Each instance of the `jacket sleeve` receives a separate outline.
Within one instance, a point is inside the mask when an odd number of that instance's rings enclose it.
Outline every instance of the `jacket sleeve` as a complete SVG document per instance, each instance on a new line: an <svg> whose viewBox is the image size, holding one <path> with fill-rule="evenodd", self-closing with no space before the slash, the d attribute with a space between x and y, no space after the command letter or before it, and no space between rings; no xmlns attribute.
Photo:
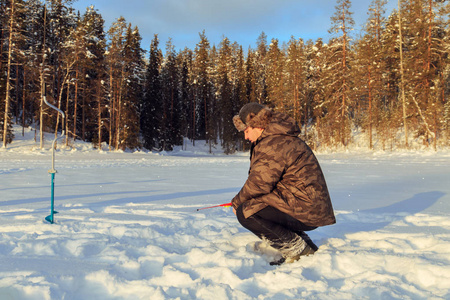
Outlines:
<svg viewBox="0 0 450 300"><path fill-rule="evenodd" d="M283 162L276 158L281 156L276 154L273 148L262 145L257 145L254 149L252 157L249 175L244 185L236 196L232 199L232 206L236 209L243 203L249 200L257 198L272 193L277 184L281 180L285 167ZM265 151L258 150L260 149Z"/></svg>

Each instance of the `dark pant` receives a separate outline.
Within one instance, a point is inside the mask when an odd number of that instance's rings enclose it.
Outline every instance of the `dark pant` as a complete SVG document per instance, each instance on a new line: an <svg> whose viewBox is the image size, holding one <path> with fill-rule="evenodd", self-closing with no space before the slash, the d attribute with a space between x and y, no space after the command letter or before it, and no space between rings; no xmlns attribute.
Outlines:
<svg viewBox="0 0 450 300"><path fill-rule="evenodd" d="M260 238L269 240L271 246L278 249L282 248L284 244L288 243L296 238L300 236L304 239L309 239L304 232L316 229L318 227L311 227L284 213L275 208L269 206L247 218L244 217L243 212L243 205L240 205L236 211L237 218L240 224Z"/></svg>

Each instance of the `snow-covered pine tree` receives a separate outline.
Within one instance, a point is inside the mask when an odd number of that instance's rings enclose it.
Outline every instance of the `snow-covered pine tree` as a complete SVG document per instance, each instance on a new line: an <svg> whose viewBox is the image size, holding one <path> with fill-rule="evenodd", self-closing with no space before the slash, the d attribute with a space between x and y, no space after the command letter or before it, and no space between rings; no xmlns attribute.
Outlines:
<svg viewBox="0 0 450 300"><path fill-rule="evenodd" d="M404 53L405 63L405 77L409 79L406 88L406 95L411 103L410 110L414 117L412 125L415 131L415 137L422 137L425 144L429 145L432 139L436 147L436 139L433 138L437 132L437 126L432 126L438 124L437 118L438 114L437 111L443 108L437 109L436 96L433 95L435 90L435 80L443 66L440 62L440 58L444 50L441 43L442 39L438 37L440 29L436 21L436 5L435 1L427 0L416 0L412 1L403 1L403 6L405 25L405 44L406 50Z"/></svg>
<svg viewBox="0 0 450 300"><path fill-rule="evenodd" d="M61 110L62 98L65 82L68 78L72 68L76 62L73 58L71 53L67 49L67 44L73 42L70 40L71 34L75 29L78 21L71 7L73 0L49 0L48 3L47 22L49 30L46 39L50 50L47 54L48 72L45 82L47 100ZM49 123L50 128L54 128L54 132L56 137L61 119L60 114L53 110L49 110ZM76 120L74 120L74 127L77 125ZM74 135L76 131L74 128Z"/></svg>
<svg viewBox="0 0 450 300"><path fill-rule="evenodd" d="M327 60L328 46L319 38L316 42L308 41L305 47L305 105L310 108L305 111L305 120L303 137L308 144L315 149L320 145L319 136L322 136L321 119L325 112L325 87L324 83L325 73L327 66Z"/></svg>
<svg viewBox="0 0 450 300"><path fill-rule="evenodd" d="M82 137L88 141L93 142L95 146L101 149L101 144L103 140L103 136L107 134L106 128L107 118L107 103L106 84L107 80L105 54L106 52L106 39L104 29L104 20L97 10L93 6L89 6L79 22L78 27L82 30L85 50L84 53L86 63L85 68L86 75L85 79L84 96L86 100L84 105L83 112L84 110Z"/></svg>
<svg viewBox="0 0 450 300"><path fill-rule="evenodd" d="M12 132L12 112L11 108L12 104L12 100L14 64L19 65L22 51L21 46L24 45L25 36L23 34L24 18L25 7L22 0L11 0L9 4L5 3L0 6L0 8L5 15L0 21L3 21L1 26L5 29L6 34L5 38L6 52L6 62L3 70L0 64L0 70L1 72L5 71L6 77L4 81L4 90L3 115L0 119L3 147L6 148L7 144L12 142L14 136ZM17 69L14 77L18 78ZM16 82L16 89L18 88L17 81Z"/></svg>
<svg viewBox="0 0 450 300"><path fill-rule="evenodd" d="M357 125L362 127L368 136L369 140L369 149L373 149L373 138L376 128L376 133L383 135L383 131L381 117L384 108L382 104L384 96L383 89L383 70L382 37L386 21L384 16L385 10L386 0L374 0L369 8L369 16L364 29L364 35L357 41L354 73L353 77L355 81L354 88L354 95L358 102L355 117L359 119Z"/></svg>

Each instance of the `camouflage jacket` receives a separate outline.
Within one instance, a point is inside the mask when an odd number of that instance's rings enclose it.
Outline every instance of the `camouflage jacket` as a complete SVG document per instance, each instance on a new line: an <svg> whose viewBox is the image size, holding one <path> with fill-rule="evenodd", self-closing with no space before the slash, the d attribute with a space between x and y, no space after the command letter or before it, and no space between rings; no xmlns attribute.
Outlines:
<svg viewBox="0 0 450 300"><path fill-rule="evenodd" d="M298 125L291 117L280 113L274 113L271 121L258 139L252 146L250 160L250 168L248 178L240 191L231 201L235 209L244 204L243 211L246 218L269 205L283 212L288 214L309 226L322 226L336 223L331 201L324 176L317 160L311 149L298 136L300 132Z"/></svg>

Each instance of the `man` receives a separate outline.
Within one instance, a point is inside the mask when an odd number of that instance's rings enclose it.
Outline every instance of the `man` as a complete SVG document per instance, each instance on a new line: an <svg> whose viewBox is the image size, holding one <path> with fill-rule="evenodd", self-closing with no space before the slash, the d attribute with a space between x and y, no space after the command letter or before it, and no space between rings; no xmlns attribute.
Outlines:
<svg viewBox="0 0 450 300"><path fill-rule="evenodd" d="M283 258L270 264L281 264L285 262L294 262L304 255L314 254L318 249L305 232L315 229L320 226L330 225L336 222L330 198L324 176L318 162L311 149L298 137L300 130L294 119L284 114L274 112L264 106L257 103L250 103L243 106L238 114L233 118L233 122L238 131L244 131L246 139L252 142L250 153L250 166L248 178L240 191L232 200L232 205L239 222L246 228L281 252Z"/></svg>

